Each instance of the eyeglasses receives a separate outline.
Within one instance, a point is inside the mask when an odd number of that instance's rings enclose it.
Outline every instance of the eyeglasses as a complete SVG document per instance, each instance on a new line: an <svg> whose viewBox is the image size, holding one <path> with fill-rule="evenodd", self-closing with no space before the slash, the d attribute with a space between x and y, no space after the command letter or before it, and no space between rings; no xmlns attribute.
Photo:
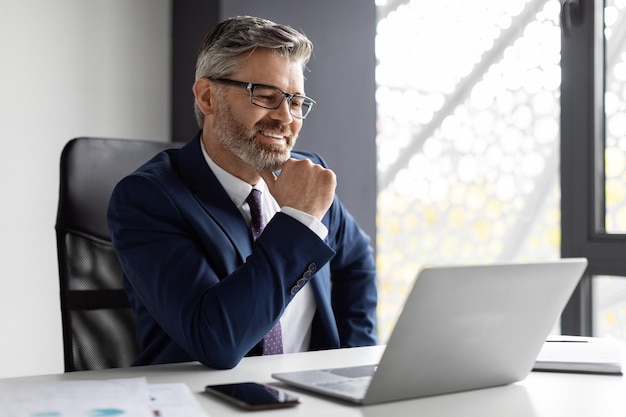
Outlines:
<svg viewBox="0 0 626 417"><path fill-rule="evenodd" d="M289 111L292 116L299 119L305 119L314 107L316 103L313 99L302 95L292 94L287 93L275 87L261 84L257 84L242 82L224 78L209 78L213 81L224 84L243 88L249 91L251 104L268 109L278 109L286 97L289 104Z"/></svg>

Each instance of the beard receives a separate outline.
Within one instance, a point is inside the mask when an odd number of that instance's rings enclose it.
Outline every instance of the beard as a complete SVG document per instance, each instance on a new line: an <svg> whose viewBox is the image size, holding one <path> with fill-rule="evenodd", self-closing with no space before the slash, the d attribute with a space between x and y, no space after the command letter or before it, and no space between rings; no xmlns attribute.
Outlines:
<svg viewBox="0 0 626 417"><path fill-rule="evenodd" d="M260 121L250 129L247 128L233 116L231 109L226 100L219 100L216 107L214 132L217 142L229 150L243 161L259 170L278 171L289 158L296 141L298 135L293 135L290 127L286 127L277 121ZM255 137L261 131L277 132L285 136L286 142L285 146L258 143Z"/></svg>

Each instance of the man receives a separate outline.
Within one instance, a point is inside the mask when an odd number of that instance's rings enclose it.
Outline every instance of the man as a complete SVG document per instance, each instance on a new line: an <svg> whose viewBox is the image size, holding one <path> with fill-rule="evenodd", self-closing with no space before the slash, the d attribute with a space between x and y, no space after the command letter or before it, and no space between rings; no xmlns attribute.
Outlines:
<svg viewBox="0 0 626 417"><path fill-rule="evenodd" d="M316 102L305 96L303 72L312 52L312 43L302 34L292 28L254 17L236 17L220 23L207 35L199 52L193 89L200 132L182 148L164 151L118 184L111 198L108 215L113 244L124 271L124 283L137 320L137 335L141 351L135 365L197 360L213 368L233 368L245 355L283 353L311 350L369 345L375 344L376 276L369 240L335 196L336 179L318 155L292 151L303 122Z"/></svg>

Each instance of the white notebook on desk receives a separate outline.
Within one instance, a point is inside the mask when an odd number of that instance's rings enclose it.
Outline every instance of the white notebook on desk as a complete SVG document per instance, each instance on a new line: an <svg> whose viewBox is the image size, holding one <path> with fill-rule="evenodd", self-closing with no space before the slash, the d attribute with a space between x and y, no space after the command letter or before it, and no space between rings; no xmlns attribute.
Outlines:
<svg viewBox="0 0 626 417"><path fill-rule="evenodd" d="M564 336L550 336L544 344L538 356L533 370L538 371L570 372L579 373L592 373L622 375L623 351L621 343L615 339L594 337Z"/></svg>

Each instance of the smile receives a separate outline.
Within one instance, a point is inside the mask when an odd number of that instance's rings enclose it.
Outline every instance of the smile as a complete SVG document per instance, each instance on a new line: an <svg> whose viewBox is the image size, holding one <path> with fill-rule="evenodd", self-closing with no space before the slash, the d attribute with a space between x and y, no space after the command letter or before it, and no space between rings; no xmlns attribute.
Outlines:
<svg viewBox="0 0 626 417"><path fill-rule="evenodd" d="M286 139L284 135L279 134L265 131L260 131L259 133L265 136L276 139L280 140L284 140Z"/></svg>

